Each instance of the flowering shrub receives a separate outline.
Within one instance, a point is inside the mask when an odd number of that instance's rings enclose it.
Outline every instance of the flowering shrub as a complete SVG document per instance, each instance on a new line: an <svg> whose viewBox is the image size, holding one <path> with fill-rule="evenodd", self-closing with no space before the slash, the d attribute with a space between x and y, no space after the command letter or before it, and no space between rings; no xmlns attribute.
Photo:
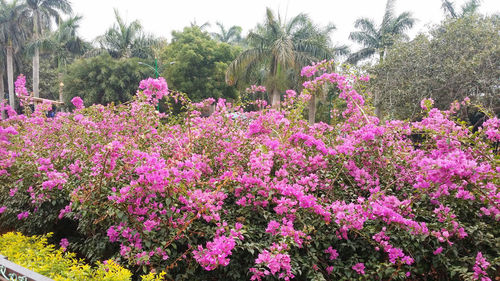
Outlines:
<svg viewBox="0 0 500 281"><path fill-rule="evenodd" d="M331 62L322 62L304 69L303 74L308 78L301 93L288 91L280 111L272 109L245 113L219 99L214 114L205 118L196 110L185 113L182 123L154 110L159 98L178 99L168 92L165 80L143 80L135 102L118 106L89 106L48 119L42 115L14 116L2 121L1 140L0 182L3 190L0 194L0 227L36 231L56 230L63 222L72 227L79 240L70 245L92 258L110 255L146 270L164 271L173 279L194 280L265 280L269 278L288 280L382 280L397 279L470 280L493 277L500 263L498 245L500 228L499 157L494 143L499 139L498 120L493 118L475 133L453 118L453 111L439 111L424 101L425 115L419 122L390 121L383 124L371 114L371 108L365 104L366 93L356 91L356 83L364 83L368 78L329 72ZM301 117L308 98L326 84L336 85L346 105L339 122L329 125L322 123L309 126ZM246 118L232 118L229 113L235 111Z"/></svg>

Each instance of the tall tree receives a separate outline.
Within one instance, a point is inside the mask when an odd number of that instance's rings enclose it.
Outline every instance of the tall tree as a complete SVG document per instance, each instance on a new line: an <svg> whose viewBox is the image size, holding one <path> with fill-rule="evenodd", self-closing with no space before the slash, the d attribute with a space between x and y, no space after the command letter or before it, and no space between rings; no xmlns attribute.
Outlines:
<svg viewBox="0 0 500 281"><path fill-rule="evenodd" d="M451 17L452 18L459 18L464 17L468 15L470 15L476 12L480 5L480 0L470 0L465 3L461 6L461 10L459 13L456 9L455 4L453 1L447 0L442 0L442 8L447 16Z"/></svg>
<svg viewBox="0 0 500 281"><path fill-rule="evenodd" d="M226 75L226 82L231 86L239 80L250 81L252 75L263 70L265 74L265 85L272 95L272 107L279 107L280 101L280 92L289 87L297 87L297 83L293 86L286 82L291 80L286 78L291 74L295 77L294 81L299 81L299 72L301 68L317 60L332 58L333 55L328 35L336 28L331 24L323 28L317 28L306 14L300 14L287 21L282 20L278 13L277 17L268 7L264 24L259 24L254 31L250 32L247 38L250 48L241 53L229 66Z"/></svg>
<svg viewBox="0 0 500 281"><path fill-rule="evenodd" d="M166 77L170 87L176 90L187 93L190 99L194 101L199 101L210 97L214 98L237 99L237 91L235 87L229 86L225 83L225 72L228 66L234 59L241 48L224 43L218 42L210 37L208 33L201 30L197 25L193 27L186 27L181 31L176 31L172 32L172 43L165 47L161 55L161 62L166 67L162 72L163 76Z"/></svg>
<svg viewBox="0 0 500 281"><path fill-rule="evenodd" d="M409 42L398 42L391 49L383 63L376 65L368 71L375 78L370 81L370 91L374 93L380 93L382 107L386 116L400 119L415 118L420 115L420 100L431 97L435 102L434 106L443 110L447 109L454 100L461 101L468 96L474 104L481 104L485 108L500 114L500 88L499 84L500 70L500 38L497 33L500 28L500 22L496 16L484 17L477 14L457 19L449 18L429 31L429 35L422 34Z"/></svg>
<svg viewBox="0 0 500 281"><path fill-rule="evenodd" d="M117 9L114 10L116 23L112 27L107 30L105 34L95 39L100 45L101 49L106 50L112 57L119 58L128 58L132 57L147 58L153 56L151 46L155 45L158 41L154 37L144 34L142 26L138 20L128 23L122 18Z"/></svg>
<svg viewBox="0 0 500 281"><path fill-rule="evenodd" d="M240 43L242 39L241 35L242 29L240 26L232 26L228 29L220 22L215 22L219 29L219 32L217 32L211 33L211 36L216 40L225 43L231 44L235 44Z"/></svg>
<svg viewBox="0 0 500 281"><path fill-rule="evenodd" d="M415 22L415 21L410 12L404 12L396 16L394 13L394 8L395 0L388 0L386 3L385 13L381 24L378 28L372 19L364 18L357 19L354 27L360 30L358 31L351 32L349 38L354 41L361 44L364 48L354 53L348 58L348 62L352 63L356 63L361 60L372 57L375 53L379 55L379 60L382 61L386 55L387 49L395 43L398 39L407 38L405 32L411 28Z"/></svg>
<svg viewBox="0 0 500 281"><path fill-rule="evenodd" d="M70 17L66 20L59 21L57 30L48 35L42 42L42 48L46 48L51 53L54 63L57 67L59 85L59 100L63 101L62 93L63 87L62 80L63 72L69 62L71 62L76 56L83 55L86 50L90 48L89 44L79 37L77 33L82 17L77 15Z"/></svg>
<svg viewBox="0 0 500 281"><path fill-rule="evenodd" d="M388 48L400 39L407 39L406 31L412 27L415 21L410 12L404 12L399 15L394 15L394 8L395 0L387 0L384 16L381 25L377 27L376 26L373 20L365 18L357 19L354 26L359 29L359 31L351 32L349 37L350 39L363 45L362 49L350 55L347 62L351 63L355 63L363 59L369 58L378 52L379 58L379 63L383 62L387 52ZM374 99L375 113L381 119L380 97L376 92Z"/></svg>
<svg viewBox="0 0 500 281"><path fill-rule="evenodd" d="M65 92L64 99L66 104L69 105L72 98L79 95L84 101L85 105L99 104L118 103L126 102L132 99L136 92L137 86L141 80L149 74L149 70L140 65L138 58L123 58L119 60L112 58L107 52L95 57L77 59L72 64L67 67L64 77Z"/></svg>
<svg viewBox="0 0 500 281"><path fill-rule="evenodd" d="M16 59L15 55L22 49L24 43L27 39L29 35L29 31L25 20L27 15L26 5L18 0L14 0L9 3L4 0L0 0L0 42L2 46L6 46L2 50L0 54L2 58L5 57L7 70L9 98L10 107L15 108L14 77L14 62ZM3 86L3 76L4 72L3 63L0 69L0 79L2 81L0 86ZM3 101L3 88L2 90L2 94L1 100Z"/></svg>
<svg viewBox="0 0 500 281"><path fill-rule="evenodd" d="M37 43L45 28L50 27L50 23L52 19L60 20L61 13L68 14L72 12L71 4L69 0L25 0L28 7L32 12L31 16L33 20L33 42ZM39 62L39 47L35 45L33 60L33 90L35 97L39 97L39 71L40 67Z"/></svg>

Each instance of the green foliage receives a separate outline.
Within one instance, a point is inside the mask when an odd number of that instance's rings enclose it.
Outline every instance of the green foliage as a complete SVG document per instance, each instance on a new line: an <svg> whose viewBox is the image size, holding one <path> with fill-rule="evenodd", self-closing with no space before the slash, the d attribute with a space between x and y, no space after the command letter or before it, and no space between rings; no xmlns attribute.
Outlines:
<svg viewBox="0 0 500 281"><path fill-rule="evenodd" d="M429 96L435 100L435 106L441 109L445 109L455 100L461 100L468 96L475 102L479 103L499 113L500 108L500 87L498 77L500 77L500 38L497 33L500 28L500 22L498 17L482 17L478 15L448 20L430 32L430 36L420 35L410 42L397 44L391 49L383 63L371 69L371 91L381 94L380 103L391 118L411 118L416 116L420 110L419 101Z"/></svg>
<svg viewBox="0 0 500 281"><path fill-rule="evenodd" d="M50 56L42 56L40 59L40 97L53 100L58 100L59 86L58 71L56 67L51 63L53 58L49 55ZM31 58L24 58L22 65L18 72L25 74L26 78L26 87L30 93L33 88L32 80L33 81L31 74L33 70L32 69Z"/></svg>
<svg viewBox="0 0 500 281"><path fill-rule="evenodd" d="M70 252L65 252L61 249L57 249L52 245L48 244L47 239L51 237L51 234L40 236L27 237L19 233L10 232L0 236L0 254L4 255L11 261L38 273L58 281L88 281L92 280L101 281L126 281L131 280L132 273L111 260L102 263L98 262L96 267L92 267L77 258L75 254ZM157 280L155 279L145 279L148 280Z"/></svg>
<svg viewBox="0 0 500 281"><path fill-rule="evenodd" d="M242 29L240 26L231 26L228 30L221 22L217 22L216 24L219 28L219 32L217 32L211 33L211 35L215 40L226 43L231 44L238 44L242 43L242 39L241 35Z"/></svg>
<svg viewBox="0 0 500 281"><path fill-rule="evenodd" d="M134 58L116 60L106 53L97 57L84 59L79 59L69 66L66 74L64 77L64 101L68 104L73 97L78 96L84 100L85 105L116 103L122 103L131 100L136 91L138 83L149 74L147 69L139 64L139 59Z"/></svg>
<svg viewBox="0 0 500 281"><path fill-rule="evenodd" d="M240 49L225 43L220 43L210 38L209 34L203 31L198 27L193 27L187 27L181 32L173 32L173 42L164 49L161 56L161 60L165 68L162 73L169 85L169 88L178 91L187 93L190 99L194 101L199 101L210 97L215 98L237 99L238 95L235 87L226 85L224 76L229 63L235 58Z"/></svg>
<svg viewBox="0 0 500 281"><path fill-rule="evenodd" d="M357 19L354 26L360 30L351 32L349 38L354 41L363 45L362 49L350 55L347 62L355 63L361 60L372 57L373 55L378 53L381 62L384 58L388 48L401 39L407 38L406 31L412 27L415 21L410 12L404 12L398 15L394 15L394 8L395 0L387 0L384 16L381 24L377 27L372 19L364 18Z"/></svg>
<svg viewBox="0 0 500 281"><path fill-rule="evenodd" d="M250 48L244 51L230 64L226 74L226 82L231 85L241 81L245 83L265 85L272 96L272 106L279 104L281 91L292 88L299 89L301 84L300 70L305 66L315 61L332 58L334 54L334 50L331 46L330 34L336 27L332 24L322 27L316 26L306 14L301 13L287 21L282 19L280 15L276 15L271 9L266 8L266 21L258 26L246 37Z"/></svg>
<svg viewBox="0 0 500 281"><path fill-rule="evenodd" d="M161 41L144 33L142 26L138 20L128 23L122 18L117 9L114 10L116 23L106 31L104 35L97 37L96 40L99 44L101 49L106 51L115 58L131 58L129 57L148 58L153 57L153 51L152 47Z"/></svg>

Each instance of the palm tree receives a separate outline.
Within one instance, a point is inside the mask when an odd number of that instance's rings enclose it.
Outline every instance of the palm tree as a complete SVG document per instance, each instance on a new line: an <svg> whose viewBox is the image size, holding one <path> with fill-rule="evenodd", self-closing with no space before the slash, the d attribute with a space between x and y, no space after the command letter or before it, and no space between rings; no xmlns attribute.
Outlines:
<svg viewBox="0 0 500 281"><path fill-rule="evenodd" d="M240 43L242 39L241 35L242 29L240 26L232 26L228 29L226 30L225 26L221 23L220 22L216 22L216 24L219 28L219 32L210 33L215 40L222 42L230 44L236 44Z"/></svg>
<svg viewBox="0 0 500 281"><path fill-rule="evenodd" d="M35 44L39 41L39 37L43 34L44 29L48 28L52 19L60 20L60 13L70 14L72 10L69 0L26 0L26 4L31 11L31 16L33 20L33 41ZM39 97L39 47L35 45L33 60L33 91L35 97Z"/></svg>
<svg viewBox="0 0 500 281"><path fill-rule="evenodd" d="M266 19L264 24L259 24L254 31L250 32L247 38L250 48L244 51L230 64L226 73L226 82L231 86L239 80L250 81L252 76L256 73L264 71L266 76L264 84L271 93L271 102L273 107L279 107L280 101L280 92L290 86L297 87L288 83L287 74L296 77L294 81L299 81L299 72L301 68L317 60L328 59L332 57L333 53L330 47L330 39L329 34L336 28L332 24L324 28L319 28L313 25L309 17L303 13L294 17L289 21L283 21L280 16L276 16L268 7L266 13Z"/></svg>
<svg viewBox="0 0 500 281"><path fill-rule="evenodd" d="M4 0L0 0L0 42L2 46L6 46L4 50L2 47L1 56L2 66L0 69L0 80L3 88L3 76L4 72L3 63L3 58L6 57L9 98L10 107L15 108L14 89L14 60L19 59L16 55L22 48L29 35L26 21L25 21L27 14L26 6L21 1L15 0L9 3ZM1 89L2 93L0 101L3 101L3 89Z"/></svg>
<svg viewBox="0 0 500 281"><path fill-rule="evenodd" d="M196 27L200 29L201 31L205 32L206 28L210 27L212 25L208 22L205 22L202 24L201 25L197 23L196 19L194 19L194 20L190 22L190 27L192 28Z"/></svg>
<svg viewBox="0 0 500 281"><path fill-rule="evenodd" d="M407 38L406 31L412 27L415 21L410 12L404 12L396 17L394 14L394 6L395 0L387 0L384 16L381 25L377 27L373 20L365 18L356 19L355 26L360 31L351 32L349 38L354 41L363 45L362 49L354 53L348 58L347 62L352 63L356 63L361 60L371 57L378 52L380 62L382 62L389 47L393 45L398 39Z"/></svg>
<svg viewBox="0 0 500 281"><path fill-rule="evenodd" d="M405 32L412 27L415 21L410 12L404 12L396 17L394 14L394 6L395 0L387 0L384 16L381 25L377 28L372 19L362 18L356 20L355 25L360 31L351 32L349 38L363 45L364 48L350 55L346 62L355 63L363 59L371 57L378 52L379 58L379 62L383 62L388 48L394 44L398 39L407 39ZM379 93L375 91L374 101L375 109L375 113L377 117L381 118L380 99Z"/></svg>
<svg viewBox="0 0 500 281"><path fill-rule="evenodd" d="M51 33L46 37L40 40L40 47L43 49L48 51L52 54L58 69L58 77L60 85L59 92L59 100L62 101L62 77L63 71L68 63L77 56L84 54L86 50L90 48L89 44L77 35L77 31L80 25L82 18L83 17L78 15L70 17L66 20L59 20L57 31Z"/></svg>
<svg viewBox="0 0 500 281"><path fill-rule="evenodd" d="M452 1L446 0L442 0L442 8L446 14L452 18L461 18L468 15L472 14L476 12L480 5L480 0L470 0L462 5L460 13L457 12L455 8L455 3Z"/></svg>
<svg viewBox="0 0 500 281"><path fill-rule="evenodd" d="M153 36L144 34L142 28L142 26L138 20L128 23L120 16L119 11L116 9L114 10L116 22L113 26L107 30L105 34L95 39L100 44L100 48L108 51L111 56L117 58L126 58L133 57L148 58L152 56L152 52L151 47L159 42Z"/></svg>

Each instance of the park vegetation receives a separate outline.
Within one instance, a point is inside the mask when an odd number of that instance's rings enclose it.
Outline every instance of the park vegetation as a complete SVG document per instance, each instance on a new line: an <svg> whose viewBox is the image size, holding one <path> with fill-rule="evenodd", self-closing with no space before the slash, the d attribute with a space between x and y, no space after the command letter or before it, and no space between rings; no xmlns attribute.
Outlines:
<svg viewBox="0 0 500 281"><path fill-rule="evenodd" d="M381 23L366 18L358 19L350 38L362 46L355 52L332 40L335 25L319 26L304 13L285 20L276 12L266 8L264 20L244 37L241 28L217 23L218 32L207 32L207 24L192 24L179 31L173 31L171 41L148 34L138 21L126 22L115 9L115 24L93 42L86 42L77 35L81 17L72 15L69 0L0 0L0 92L9 91L0 97L0 253L15 262L58 280L493 280L500 275L500 111L500 68L499 15L485 16L477 12L479 2L470 0L459 10L453 2L443 0L444 20L426 33L408 39L407 32L417 20L408 12L394 14L394 0L388 0ZM55 116L49 114L51 103L33 105L36 96L65 102Z"/></svg>

